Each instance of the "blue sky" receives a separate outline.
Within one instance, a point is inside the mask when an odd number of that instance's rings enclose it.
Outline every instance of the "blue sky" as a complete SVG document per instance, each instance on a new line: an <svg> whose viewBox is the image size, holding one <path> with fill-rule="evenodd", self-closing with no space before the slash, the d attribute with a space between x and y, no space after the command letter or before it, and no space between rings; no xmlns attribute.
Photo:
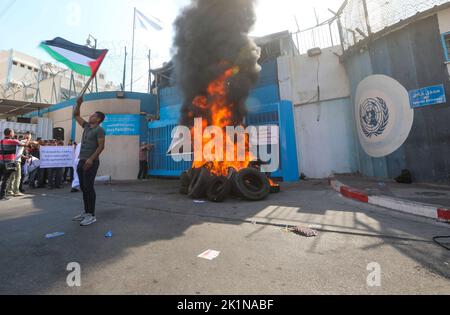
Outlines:
<svg viewBox="0 0 450 315"><path fill-rule="evenodd" d="M170 58L170 50L173 35L172 24L182 7L188 4L191 0L34 0L0 0L0 50L12 48L48 61L52 61L45 53L38 48L40 41L50 39L59 36L80 44L85 43L89 33L98 38L100 48L110 48L110 53L102 69L107 74L107 78L117 84L121 82L123 65L123 48L126 44L131 53L131 46L133 11L134 6L145 14L156 16L164 22L165 29L161 32L140 30L136 31L136 57L134 81L138 90L145 91L147 82L145 76L148 66L146 58L148 50L152 49L152 66L157 67ZM326 8L336 10L344 0L320 0L312 2L300 0L259 0L257 6L257 16L258 20L252 35L263 35L288 29L292 31L296 29L294 14L298 18L301 28L305 28L315 25L314 6L321 21L331 16Z"/></svg>

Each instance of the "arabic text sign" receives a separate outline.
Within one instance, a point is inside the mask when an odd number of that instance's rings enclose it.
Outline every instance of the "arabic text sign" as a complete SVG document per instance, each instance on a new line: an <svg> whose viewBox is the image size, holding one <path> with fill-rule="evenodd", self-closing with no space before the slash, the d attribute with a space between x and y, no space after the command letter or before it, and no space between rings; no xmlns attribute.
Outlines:
<svg viewBox="0 0 450 315"><path fill-rule="evenodd" d="M135 115L131 114L129 115L106 115L106 120L101 124L105 131L106 136L135 136L140 135L140 115Z"/></svg>
<svg viewBox="0 0 450 315"><path fill-rule="evenodd" d="M445 89L443 84L435 86L427 87L415 90L409 91L410 101L411 107L414 108L426 106L439 104L446 103Z"/></svg>
<svg viewBox="0 0 450 315"><path fill-rule="evenodd" d="M73 167L74 153L73 147L69 146L47 146L40 148L40 168L46 169L49 168L56 168Z"/></svg>

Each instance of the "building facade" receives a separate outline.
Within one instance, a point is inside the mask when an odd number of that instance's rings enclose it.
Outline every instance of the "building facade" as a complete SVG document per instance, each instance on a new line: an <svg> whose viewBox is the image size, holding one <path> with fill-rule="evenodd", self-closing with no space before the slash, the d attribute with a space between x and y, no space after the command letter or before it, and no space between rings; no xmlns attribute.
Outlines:
<svg viewBox="0 0 450 315"><path fill-rule="evenodd" d="M0 51L0 98L43 103L55 104L73 97L83 88L87 79L83 76L73 73L68 68L62 68L17 51L13 50ZM97 79L97 83L91 86L91 90L100 92L117 90L113 83L107 81L104 72L99 72Z"/></svg>
<svg viewBox="0 0 450 315"><path fill-rule="evenodd" d="M384 178L393 178L399 176L403 169L408 169L417 182L450 183L450 129L449 125L450 117L450 82L448 49L449 45L448 36L450 32L450 8L448 4L416 15L389 28L354 46L345 53L345 63L351 86L352 102L355 103L358 85L367 77L375 75L385 75L398 81L410 95L411 99L410 107L413 108L414 118L411 129L404 143L392 153L383 157L373 157L368 155L356 139L356 153L358 160L358 169L363 175ZM416 95L420 95L420 106L414 105ZM359 112L353 112L355 120L361 119ZM435 102L431 96L438 91L439 97ZM361 132L355 125L355 135Z"/></svg>
<svg viewBox="0 0 450 315"><path fill-rule="evenodd" d="M80 115L87 121L91 114L99 110L106 114L106 119L102 126L106 132L106 141L105 150L102 154L98 176L106 176L116 180L133 180L137 178L139 167L139 155L140 143L148 140L148 130L147 125L149 116L156 117L157 103L155 96L141 93L102 92L98 93L86 94ZM73 116L73 110L76 103L76 99L71 99L37 112L31 113L25 116L35 121L40 117L47 119L52 122L54 128L61 128L64 132L64 140L66 144L71 140L81 143L83 130L76 122Z"/></svg>

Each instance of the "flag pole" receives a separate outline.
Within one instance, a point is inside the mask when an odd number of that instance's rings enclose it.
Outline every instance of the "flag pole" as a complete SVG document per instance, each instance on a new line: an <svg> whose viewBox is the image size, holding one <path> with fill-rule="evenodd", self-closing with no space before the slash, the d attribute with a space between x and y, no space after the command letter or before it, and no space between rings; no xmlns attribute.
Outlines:
<svg viewBox="0 0 450 315"><path fill-rule="evenodd" d="M134 8L133 27L132 49L131 64L131 79L130 90L132 93L133 89L133 85L134 59L135 40L136 19L136 8Z"/></svg>
<svg viewBox="0 0 450 315"><path fill-rule="evenodd" d="M89 87L89 86L95 77L95 75L93 76L91 76L81 91L79 95L79 97L83 97Z"/></svg>
<svg viewBox="0 0 450 315"><path fill-rule="evenodd" d="M122 91L125 91L126 77L126 72L127 56L127 48L125 45L125 56L124 61L123 76Z"/></svg>

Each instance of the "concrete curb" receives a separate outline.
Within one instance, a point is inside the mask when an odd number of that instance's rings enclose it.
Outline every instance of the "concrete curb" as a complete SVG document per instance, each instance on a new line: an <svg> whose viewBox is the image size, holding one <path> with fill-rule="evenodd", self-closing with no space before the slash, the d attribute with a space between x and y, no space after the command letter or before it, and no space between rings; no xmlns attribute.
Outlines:
<svg viewBox="0 0 450 315"><path fill-rule="evenodd" d="M434 219L443 222L450 223L450 209L446 209L435 205L425 204L415 202L386 196L371 196L363 191L347 186L334 178L330 178L329 183L332 188L343 196L357 201L383 207L397 211L415 215Z"/></svg>

